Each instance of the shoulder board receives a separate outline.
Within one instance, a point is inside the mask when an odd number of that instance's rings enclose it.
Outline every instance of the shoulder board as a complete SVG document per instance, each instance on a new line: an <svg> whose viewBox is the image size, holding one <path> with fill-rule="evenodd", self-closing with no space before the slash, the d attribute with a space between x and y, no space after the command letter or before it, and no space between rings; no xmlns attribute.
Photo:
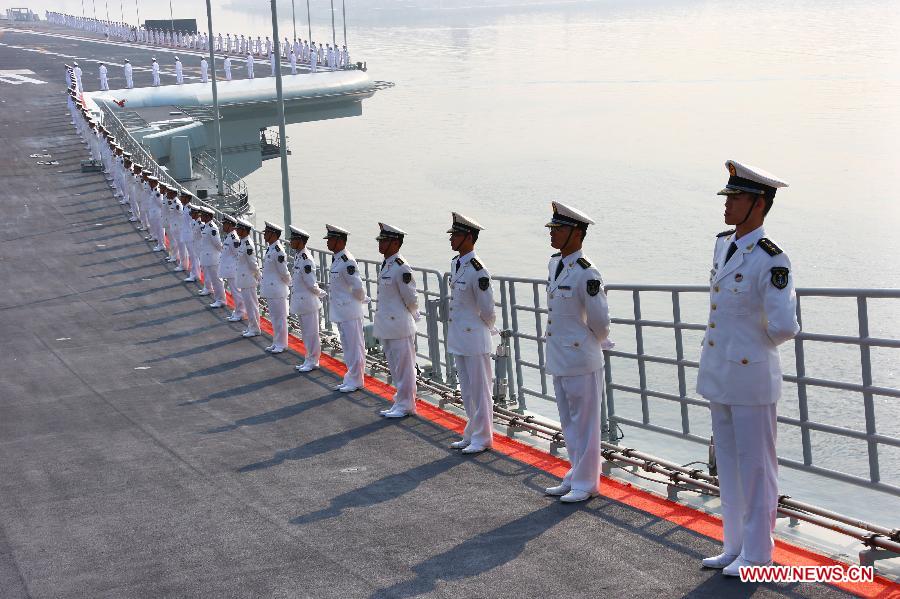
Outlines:
<svg viewBox="0 0 900 599"><path fill-rule="evenodd" d="M727 230L719 233L715 236L718 238L729 236L735 232L735 229L730 229L732 230Z"/></svg>
<svg viewBox="0 0 900 599"><path fill-rule="evenodd" d="M561 252L559 252L552 254L551 257L559 257L561 256Z"/></svg>
<svg viewBox="0 0 900 599"><path fill-rule="evenodd" d="M302 253L301 255L302 259L306 260L307 258L307 257L306 253Z"/></svg>
<svg viewBox="0 0 900 599"><path fill-rule="evenodd" d="M341 256L344 261L348 261L348 258L346 254L344 254Z"/></svg>
<svg viewBox="0 0 900 599"><path fill-rule="evenodd" d="M403 265L404 263L404 262L401 258L397 258L396 261L397 264L399 265Z"/></svg>
<svg viewBox="0 0 900 599"><path fill-rule="evenodd" d="M580 257L577 261L578 264L584 269L586 269L591 267L591 263L586 259L584 257Z"/></svg>
<svg viewBox="0 0 900 599"><path fill-rule="evenodd" d="M775 256L784 252L780 248L767 238L761 238L756 244L763 249L767 253L771 256Z"/></svg>
<svg viewBox="0 0 900 599"><path fill-rule="evenodd" d="M470 262L477 272L483 269L482 265L476 258L472 258Z"/></svg>

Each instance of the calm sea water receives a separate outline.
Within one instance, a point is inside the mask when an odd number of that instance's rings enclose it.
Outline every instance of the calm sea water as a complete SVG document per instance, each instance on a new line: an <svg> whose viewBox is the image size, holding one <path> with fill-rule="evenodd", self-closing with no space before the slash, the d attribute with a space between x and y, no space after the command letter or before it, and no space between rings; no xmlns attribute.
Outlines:
<svg viewBox="0 0 900 599"><path fill-rule="evenodd" d="M727 177L722 163L729 157L761 166L791 182L777 197L766 230L791 258L798 287L900 287L900 14L896 1L774 1L611 0L560 2L461 0L354 1L347 4L349 46L353 60L367 60L371 76L397 84L364 103L363 117L289 126L293 222L317 234L327 221L352 230L350 248L358 257L376 257L377 221L388 222L409 231L403 253L414 265L445 269L451 255L445 234L451 209L470 215L485 225L478 252L493 273L545 278L549 247L545 224L554 198L580 207L596 219L585 248L609 283L707 283L714 234L722 230L722 199L715 195ZM784 468L783 491L893 525L898 500L836 483L823 485ZM861 395L810 389L811 418L865 431ZM859 382L859 349L807 344L808 375ZM869 472L864 443L813 433L814 460L863 477ZM215 9L219 30L266 36L272 31L267 2L232 1ZM805 330L855 335L856 307L852 301L824 300L804 306ZM281 220L280 163L273 159L247 179L259 219ZM705 457L702 450L626 429L626 442L685 461ZM872 335L900 337L899 303L873 302ZM900 387L898 350L874 350L875 385ZM876 398L877 421L883 433L900 435L900 401ZM329 2L312 1L313 39L331 40ZM900 485L900 449L881 447L882 480ZM678 393L674 370L650 367L648 373L653 388ZM799 434L782 427L780 449L787 456L800 458ZM671 406L652 402L653 420L678 427L679 415ZM672 356L675 345L668 334L648 334L649 350ZM176 17L206 18L204 2L179 2ZM645 300L648 317L671 318L667 298ZM613 315L630 317L632 306L627 294L611 294ZM623 415L639 417L639 401L620 393L616 406ZM292 35L291 2L279 0L281 34ZM706 298L686 302L687 319L704 322ZM637 383L635 366L613 363L617 382ZM306 3L296 2L298 35L307 38ZM708 414L691 409L696 433L708 434ZM797 416L796 393L788 389L781 413ZM630 329L615 336L620 349L634 349ZM145 6L141 18L168 18L163 6L151 13ZM335 1L337 36L342 43L341 1ZM686 341L688 358L695 359L700 337ZM794 372L792 352L784 352L785 370ZM539 412L553 414L553 406L533 402ZM134 9L125 8L125 18L135 22Z"/></svg>

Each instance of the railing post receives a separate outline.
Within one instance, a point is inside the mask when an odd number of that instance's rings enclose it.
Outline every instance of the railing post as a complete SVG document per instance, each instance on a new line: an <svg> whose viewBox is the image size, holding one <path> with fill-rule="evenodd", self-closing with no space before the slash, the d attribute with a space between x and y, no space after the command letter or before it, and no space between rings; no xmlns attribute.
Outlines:
<svg viewBox="0 0 900 599"><path fill-rule="evenodd" d="M801 441L804 465L812 465L812 456L810 432L808 425L809 419L807 395L807 388L806 383L802 380L806 377L805 364L805 356L803 343L803 339L795 339L794 344L796 370L797 378L798 407L799 411ZM802 320L800 296L798 295L796 313L798 322L802 328Z"/></svg>
<svg viewBox="0 0 900 599"><path fill-rule="evenodd" d="M633 309L635 324L636 350L637 355L639 378L639 384L641 395L642 423L649 424L650 418L647 390L646 368L644 358L643 328L640 322L642 319L640 300L640 292L637 290L633 290Z"/></svg>
<svg viewBox="0 0 900 599"><path fill-rule="evenodd" d="M677 370L678 374L678 381L682 427L682 431L685 435L690 433L690 425L688 405L685 401L687 397L686 379L685 368L683 362L684 358L683 341L683 337L681 328L680 295L678 291L672 291L673 320L676 348L676 358L678 362Z"/></svg>
<svg viewBox="0 0 900 599"><path fill-rule="evenodd" d="M543 329L541 325L541 318L538 310L540 306L540 292L538 283L532 284L533 303L534 309L535 329L537 340L538 363L541 368L540 371L541 391L544 395L548 395L548 389L545 356L545 349L543 340ZM548 305L548 322L550 319Z"/></svg>
<svg viewBox="0 0 900 599"><path fill-rule="evenodd" d="M438 333L439 310L441 299L428 300L426 295L425 304L426 332L427 333L429 358L432 364L432 378L438 382L443 382L440 349Z"/></svg>
<svg viewBox="0 0 900 599"><path fill-rule="evenodd" d="M516 379L518 392L517 401L520 408L524 410L526 407L525 398L525 394L523 390L524 384L524 379L523 368L521 362L521 347L520 338L518 333L519 329L517 306L515 291L515 282L510 282L508 289L509 297L509 305L513 335L513 348L515 359Z"/></svg>
<svg viewBox="0 0 900 599"><path fill-rule="evenodd" d="M860 345L862 383L864 388L870 388L872 384L872 379L870 347L867 343L869 336L867 301L865 295L858 295L857 299ZM869 391L865 391L863 395L866 425L870 478L873 483L880 482L880 475L877 442L872 438L877 432L873 394Z"/></svg>

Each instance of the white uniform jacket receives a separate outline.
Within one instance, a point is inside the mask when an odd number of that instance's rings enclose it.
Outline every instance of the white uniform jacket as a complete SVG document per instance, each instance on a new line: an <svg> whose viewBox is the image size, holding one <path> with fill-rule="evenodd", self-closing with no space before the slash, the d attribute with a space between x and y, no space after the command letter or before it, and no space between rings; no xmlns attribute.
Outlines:
<svg viewBox="0 0 900 599"><path fill-rule="evenodd" d="M260 295L267 298L288 298L291 279L287 264L287 257L279 241L276 241L268 246L264 255Z"/></svg>
<svg viewBox="0 0 900 599"><path fill-rule="evenodd" d="M697 390L707 400L730 405L763 405L775 403L780 398L782 383L781 367L777 346L793 338L800 330L796 315L796 297L789 259L776 245L764 237L764 229L760 227L742 238L734 256L726 263L728 248L735 241L733 232L726 232L719 235L716 241L710 280L710 314L701 350Z"/></svg>
<svg viewBox="0 0 900 599"><path fill-rule="evenodd" d="M199 251L200 266L218 266L223 245L218 228L212 220L207 223L203 223L200 228L201 236Z"/></svg>
<svg viewBox="0 0 900 599"><path fill-rule="evenodd" d="M456 258L451 259L450 277L451 296L449 302L448 327L448 352L459 355L478 355L491 353L492 349L491 337L496 319L493 293L490 275L477 258L474 251L459 258L461 267L456 271Z"/></svg>
<svg viewBox="0 0 900 599"><path fill-rule="evenodd" d="M291 313L299 315L316 312L321 308L321 296L325 295L325 291L318 287L316 266L310 255L303 251L295 252L292 273L292 282L290 308Z"/></svg>
<svg viewBox="0 0 900 599"><path fill-rule="evenodd" d="M260 271L257 263L255 254L256 250L250 236L240 240L239 239L237 248L236 281L238 288L242 289L249 288L255 289L260 278Z"/></svg>
<svg viewBox="0 0 900 599"><path fill-rule="evenodd" d="M548 312L545 338L546 344L546 372L558 376L576 376L595 372L603 368L604 362L602 343L609 335L610 319L606 294L600 273L581 252L577 251L563 258L560 254L554 254L549 261L549 274L547 290L547 300ZM555 274L561 260L564 266L557 279Z"/></svg>
<svg viewBox="0 0 900 599"><path fill-rule="evenodd" d="M417 294L412 270L398 253L386 259L379 275L377 305L374 317L374 335L380 339L397 339L411 336L416 333L416 321L418 314Z"/></svg>
<svg viewBox="0 0 900 599"><path fill-rule="evenodd" d="M219 269L219 273L220 277L227 279L236 277L236 269L238 257L238 248L240 245L240 241L235 231L233 230L225 235L222 241L222 249L220 254Z"/></svg>
<svg viewBox="0 0 900 599"><path fill-rule="evenodd" d="M189 244L191 244L193 240L193 224L194 220L191 216L191 211L183 205L180 205L182 216L182 221L180 229L182 242Z"/></svg>
<svg viewBox="0 0 900 599"><path fill-rule="evenodd" d="M366 294L357 266L357 262L349 252L343 250L333 255L333 261L329 273L329 317L332 322L341 322L364 317L364 305L370 301Z"/></svg>

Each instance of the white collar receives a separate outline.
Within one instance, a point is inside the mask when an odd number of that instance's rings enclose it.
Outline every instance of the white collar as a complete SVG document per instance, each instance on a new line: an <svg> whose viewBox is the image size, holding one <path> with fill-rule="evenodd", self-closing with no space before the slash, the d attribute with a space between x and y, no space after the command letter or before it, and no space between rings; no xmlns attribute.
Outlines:
<svg viewBox="0 0 900 599"><path fill-rule="evenodd" d="M753 246L765 235L764 227L762 225L738 239L736 237L733 241L739 249L747 251L752 250Z"/></svg>
<svg viewBox="0 0 900 599"><path fill-rule="evenodd" d="M473 250L464 255L459 256L458 260L459 260L461 265L468 263L471 259L475 258L475 251L473 248Z"/></svg>

